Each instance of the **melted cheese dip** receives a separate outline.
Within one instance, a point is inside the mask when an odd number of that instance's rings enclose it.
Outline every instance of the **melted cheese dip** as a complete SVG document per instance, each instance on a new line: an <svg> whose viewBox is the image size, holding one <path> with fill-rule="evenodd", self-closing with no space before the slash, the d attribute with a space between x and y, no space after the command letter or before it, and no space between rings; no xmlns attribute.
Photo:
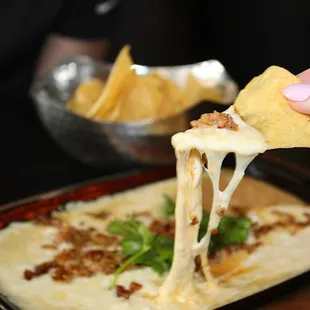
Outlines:
<svg viewBox="0 0 310 310"><path fill-rule="evenodd" d="M132 281L137 281L143 285L143 289L132 295L129 300L116 297L115 291L108 289L111 277L103 274L98 274L90 278L78 278L68 284L53 281L50 275L46 274L28 281L23 278L23 273L26 268L32 268L34 265L51 259L58 250L42 249L42 245L48 243L55 237L56 228L36 225L32 223L15 223L0 232L0 290L22 309L33 310L53 310L57 309L76 310L149 310L212 309L245 297L300 273L310 268L310 248L309 244L310 228L303 229L292 235L285 231L279 231L266 235L264 245L243 260L238 269L243 268L248 268L248 273L238 273L227 265L228 272L217 278L219 282L219 289L207 291L197 305L172 301L164 305L157 302L159 289L165 279L160 277L149 268L128 271L121 275L119 283L126 286ZM123 218L131 212L151 211L154 216L159 216L164 201L163 193L175 198L177 189L176 180L173 179L143 187L113 196L101 198L95 201L87 203L82 202L68 204L66 212L57 213L59 217L65 219L74 226L80 228L94 227L103 233L109 220L103 220L90 217L87 213L106 211L119 218ZM289 206L281 205L268 208L250 208L247 215L254 220L262 222L276 220L272 215L272 209L281 210L299 216L300 220L304 220L304 212L310 212L306 207L294 205ZM284 201L299 202L295 198L274 189L270 194L271 198L278 196L282 198L278 202ZM198 287L204 284L197 279ZM228 276L234 274L233 278Z"/></svg>

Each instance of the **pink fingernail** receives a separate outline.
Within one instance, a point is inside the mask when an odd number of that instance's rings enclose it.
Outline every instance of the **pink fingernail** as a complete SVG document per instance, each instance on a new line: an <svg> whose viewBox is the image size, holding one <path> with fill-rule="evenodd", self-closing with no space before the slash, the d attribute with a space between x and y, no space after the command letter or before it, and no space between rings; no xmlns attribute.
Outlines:
<svg viewBox="0 0 310 310"><path fill-rule="evenodd" d="M306 83L298 83L296 84L292 84L288 86L283 89L283 93L286 98L293 101L300 102L307 100L309 97L310 99L310 84Z"/></svg>

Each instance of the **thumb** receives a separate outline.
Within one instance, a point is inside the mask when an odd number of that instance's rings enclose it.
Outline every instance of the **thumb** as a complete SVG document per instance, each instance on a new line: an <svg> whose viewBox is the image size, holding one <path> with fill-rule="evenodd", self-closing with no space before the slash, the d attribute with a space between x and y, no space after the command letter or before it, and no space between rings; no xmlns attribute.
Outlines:
<svg viewBox="0 0 310 310"><path fill-rule="evenodd" d="M292 84L283 89L283 93L285 97L289 100L289 103L294 110L298 112L306 114L310 114L310 83L295 83L297 84Z"/></svg>

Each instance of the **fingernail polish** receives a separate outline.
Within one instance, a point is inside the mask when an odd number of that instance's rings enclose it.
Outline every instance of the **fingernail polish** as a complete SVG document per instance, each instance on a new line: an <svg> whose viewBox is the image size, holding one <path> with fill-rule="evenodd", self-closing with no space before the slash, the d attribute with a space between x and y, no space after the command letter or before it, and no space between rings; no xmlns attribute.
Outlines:
<svg viewBox="0 0 310 310"><path fill-rule="evenodd" d="M283 89L283 93L286 98L292 101L301 102L307 100L309 97L310 99L310 84L306 83L298 83L296 84L292 84L288 86Z"/></svg>

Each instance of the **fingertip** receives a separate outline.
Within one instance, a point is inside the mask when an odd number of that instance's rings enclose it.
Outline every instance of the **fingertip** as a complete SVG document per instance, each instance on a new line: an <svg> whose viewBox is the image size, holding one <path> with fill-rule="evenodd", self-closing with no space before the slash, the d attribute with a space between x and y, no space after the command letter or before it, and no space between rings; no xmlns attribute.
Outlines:
<svg viewBox="0 0 310 310"><path fill-rule="evenodd" d="M290 106L296 111L300 113L306 114L310 114L310 100L305 100L307 101L299 102L289 101Z"/></svg>
<svg viewBox="0 0 310 310"><path fill-rule="evenodd" d="M289 85L282 90L284 96L288 99L292 101L299 102L303 102L309 99L310 97L310 84L306 83L295 83L297 84L293 84Z"/></svg>
<svg viewBox="0 0 310 310"><path fill-rule="evenodd" d="M297 75L302 81L306 83L310 83L310 69L308 69L304 71Z"/></svg>

